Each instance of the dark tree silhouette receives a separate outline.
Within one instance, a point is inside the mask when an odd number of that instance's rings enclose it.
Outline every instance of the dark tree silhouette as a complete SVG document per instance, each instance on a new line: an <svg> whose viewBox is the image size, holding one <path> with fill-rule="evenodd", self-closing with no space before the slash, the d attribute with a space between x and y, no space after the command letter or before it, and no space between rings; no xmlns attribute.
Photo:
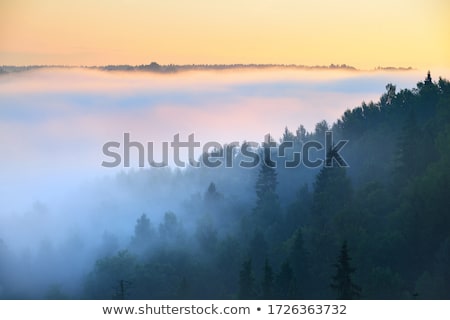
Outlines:
<svg viewBox="0 0 450 320"><path fill-rule="evenodd" d="M152 225L150 221L147 217L146 214L142 214L140 218L137 220L135 228L134 235L131 242L132 247L138 250L142 250L146 248L150 245L152 238L154 235L154 230Z"/></svg>
<svg viewBox="0 0 450 320"><path fill-rule="evenodd" d="M267 300L273 299L274 289L274 277L273 270L269 263L268 259L266 257L265 261L264 268L263 280L261 286L262 290L262 294L261 298Z"/></svg>
<svg viewBox="0 0 450 320"><path fill-rule="evenodd" d="M254 280L252 268L252 260L249 258L243 262L239 278L239 296L238 294L239 299L252 299L255 297Z"/></svg>
<svg viewBox="0 0 450 320"><path fill-rule="evenodd" d="M213 204L218 201L222 199L223 199L223 195L217 191L215 183L211 182L207 190L204 195L204 199L207 204Z"/></svg>
<svg viewBox="0 0 450 320"><path fill-rule="evenodd" d="M296 295L296 289L294 273L291 266L290 262L287 260L282 263L281 269L276 278L276 299L295 299Z"/></svg>
<svg viewBox="0 0 450 320"><path fill-rule="evenodd" d="M257 179L255 187L257 198L256 207L254 208L254 212L257 223L265 227L274 223L280 211L279 199L276 192L277 180L277 173L273 162L270 158L270 148L266 147L265 146L263 154L263 161L261 161L260 170Z"/></svg>
<svg viewBox="0 0 450 320"><path fill-rule="evenodd" d="M297 298L301 299L305 298L308 292L310 278L307 253L304 246L302 233L300 227L294 234L293 244L290 251L289 258L291 262L296 280L296 290Z"/></svg>
<svg viewBox="0 0 450 320"><path fill-rule="evenodd" d="M338 299L346 300L350 300L359 298L361 293L361 288L354 284L352 280L352 275L356 270L350 266L351 259L348 253L347 242L344 242L342 246L341 251L336 264L335 263L336 270L336 274L332 277L332 281L331 288L336 291Z"/></svg>

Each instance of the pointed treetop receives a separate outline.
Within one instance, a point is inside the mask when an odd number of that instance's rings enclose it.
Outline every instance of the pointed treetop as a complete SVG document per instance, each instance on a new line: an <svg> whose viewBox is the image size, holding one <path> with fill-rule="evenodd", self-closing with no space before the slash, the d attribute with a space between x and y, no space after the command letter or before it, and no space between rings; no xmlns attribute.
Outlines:
<svg viewBox="0 0 450 320"><path fill-rule="evenodd" d="M427 76L425 80L425 84L431 84L432 82L431 74L429 70L427 73Z"/></svg>

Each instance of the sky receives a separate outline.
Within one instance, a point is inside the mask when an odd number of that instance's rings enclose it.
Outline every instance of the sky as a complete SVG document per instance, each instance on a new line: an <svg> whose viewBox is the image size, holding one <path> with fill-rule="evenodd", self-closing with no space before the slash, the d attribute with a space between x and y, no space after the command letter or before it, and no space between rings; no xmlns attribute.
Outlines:
<svg viewBox="0 0 450 320"><path fill-rule="evenodd" d="M156 1L152 0L121 0L113 1L25 0L7 1L1 0L0 5L0 65L62 64L66 65L147 64L153 61L163 64L265 63L314 65L347 64L362 69L371 69L381 66L395 66L425 69L450 67L450 43L447 38L450 33L450 2L446 0L387 0L371 1L349 0L342 1L328 0L309 1L299 0L249 0L245 1L177 0Z"/></svg>

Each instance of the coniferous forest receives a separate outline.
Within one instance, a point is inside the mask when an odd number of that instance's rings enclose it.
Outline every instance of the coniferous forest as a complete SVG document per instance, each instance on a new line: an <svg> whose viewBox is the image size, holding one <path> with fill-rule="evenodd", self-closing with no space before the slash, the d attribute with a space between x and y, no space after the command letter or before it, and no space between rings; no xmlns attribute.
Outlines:
<svg viewBox="0 0 450 320"><path fill-rule="evenodd" d="M9 259L8 243L0 241L0 279L3 297L9 298L86 299L450 299L450 82L444 79L432 79L429 73L416 87L397 91L395 84L387 84L378 101L366 103L346 112L332 124L320 121L313 132L307 132L301 124L294 130L280 128L282 135L276 143L292 142L294 147L286 157L309 141L324 142L326 131L332 131L335 141L342 139L348 140L341 153L349 167L333 166L285 168L282 156L271 155L275 163L270 165L265 162L253 169L234 167L173 169L169 168L152 168L119 173L115 178L103 182L113 185L143 202L157 189L176 190L193 190L180 204L182 212L156 206L144 212L130 212L126 206L102 205L98 210L111 210L111 220L118 211L127 212L129 233L122 242L115 234L105 233L91 263L79 279L81 289L73 292L55 284L41 287L39 293L26 293L16 290L8 273L19 260ZM198 192L191 185L200 186Z"/></svg>

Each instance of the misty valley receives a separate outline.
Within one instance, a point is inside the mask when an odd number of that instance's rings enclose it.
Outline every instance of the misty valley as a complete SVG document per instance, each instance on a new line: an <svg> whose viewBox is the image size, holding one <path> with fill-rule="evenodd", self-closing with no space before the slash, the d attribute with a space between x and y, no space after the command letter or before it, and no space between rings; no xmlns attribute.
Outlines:
<svg viewBox="0 0 450 320"><path fill-rule="evenodd" d="M253 167L234 165L207 166L200 160L204 157L213 159L215 148L208 148L195 156L200 165L181 168L172 165L161 167L140 166L114 152L122 143L130 148L130 135L139 142L139 133L145 132L147 118L140 105L148 102L131 96L108 98L78 98L75 90L70 96L87 114L109 118L114 110L87 108L96 102L125 105L132 100L134 104L126 110L142 119L142 132L125 136L107 128L93 126L103 142L117 138L119 145L108 142L96 164L108 161L102 168L104 175L88 174L78 187L54 165L45 161L39 162L45 169L43 175L32 179L39 191L46 189L45 198L24 209L1 209L0 220L0 299L450 299L450 82L442 78L433 78L429 72L414 88L399 89L389 82L375 100L347 110L331 123L318 118L310 131L289 112L286 117L298 122L294 128L279 126L277 133L261 124L261 132L270 132L272 138L251 151L263 160ZM349 141L338 150L348 166L344 166L335 158L318 166L286 167L286 159L293 159L308 143L315 142L327 148L313 151L310 160L318 159L330 145L326 137L331 130L335 144L342 140ZM77 172L76 147L65 142L57 147L71 152L62 170L75 177L84 174ZM180 90L180 98L169 98L160 92L158 103L167 104L195 98ZM227 130L239 134L249 119L237 125L227 118ZM30 116L30 122L49 112L62 113L66 110L50 107ZM24 203L33 198L24 192L4 199ZM249 158L241 148L226 150L236 160ZM197 117L206 131L215 129L214 119ZM27 168L16 169L18 184L26 184ZM52 190L45 186L46 174L60 178ZM132 152L139 151L139 164L147 155L147 145L135 146ZM65 123L48 121L52 136ZM265 87L246 85L245 92L265 92ZM277 149L283 142L293 146L280 156ZM91 140L79 127L80 140L88 146ZM2 115L12 121L21 108ZM248 111L264 114L265 106ZM103 144L95 142L95 150L101 153ZM118 118L128 122L129 113L124 113ZM76 141L73 136L67 135L66 140ZM12 164L3 167L5 175ZM233 90L245 90L233 84ZM155 142L155 150L164 146ZM48 152L54 152L49 141Z"/></svg>

